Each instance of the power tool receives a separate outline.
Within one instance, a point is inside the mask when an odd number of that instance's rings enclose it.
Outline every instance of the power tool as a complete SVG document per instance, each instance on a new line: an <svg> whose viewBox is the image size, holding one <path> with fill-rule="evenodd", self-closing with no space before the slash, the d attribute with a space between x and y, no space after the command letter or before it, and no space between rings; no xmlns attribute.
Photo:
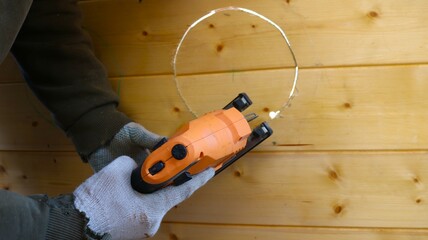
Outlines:
<svg viewBox="0 0 428 240"><path fill-rule="evenodd" d="M252 102L246 93L241 93L222 109L210 112L184 125L172 136L168 140L165 138L160 141L143 163L132 172L131 180L131 184L134 189L141 193L151 193L170 185L179 185L192 179L192 176L205 170L210 167L215 169L215 176L270 136L274 133L267 123L263 122L252 130L249 124L249 122L258 116L254 113L243 116L242 112L250 106Z"/></svg>

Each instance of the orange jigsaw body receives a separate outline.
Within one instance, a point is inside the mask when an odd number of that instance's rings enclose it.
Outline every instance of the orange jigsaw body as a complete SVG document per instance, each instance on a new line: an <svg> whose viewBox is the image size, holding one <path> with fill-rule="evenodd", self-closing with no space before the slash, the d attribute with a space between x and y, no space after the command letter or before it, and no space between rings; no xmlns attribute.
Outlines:
<svg viewBox="0 0 428 240"><path fill-rule="evenodd" d="M140 174L143 181L150 184L163 184L168 182L168 186L175 177L186 171L193 175L203 171L209 167L217 169L222 168L222 164L246 146L247 140L252 131L249 124L242 113L235 108L231 108L226 110L219 110L205 114L199 118L191 121L183 126L165 143L149 155L142 165ZM180 159L176 159L172 153L175 146L181 146ZM156 165L163 167L153 175L149 169Z"/></svg>
<svg viewBox="0 0 428 240"><path fill-rule="evenodd" d="M257 114L252 113L245 116L241 113L253 103L246 93L241 93L221 110L214 111L206 114L197 119L191 121L180 128L169 140L163 139L155 146L153 151L146 159L143 164L134 169L131 175L131 184L134 190L144 194L151 193L170 185L178 186L192 179L193 176L211 167L215 169L215 175L217 175L269 137L273 132L268 123L264 122L252 129L248 123L256 118Z"/></svg>

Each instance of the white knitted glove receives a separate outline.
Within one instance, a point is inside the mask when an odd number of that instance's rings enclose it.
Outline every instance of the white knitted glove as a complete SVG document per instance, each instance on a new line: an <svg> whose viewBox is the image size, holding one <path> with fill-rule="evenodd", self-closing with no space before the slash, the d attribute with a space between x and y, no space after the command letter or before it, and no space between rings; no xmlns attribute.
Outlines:
<svg viewBox="0 0 428 240"><path fill-rule="evenodd" d="M150 194L141 194L133 190L130 183L131 173L137 166L134 160L125 156L118 158L100 171L92 176L77 188L74 193L75 199L75 207L89 218L88 227L93 231L101 236L107 233L111 235L112 239L130 240L146 238L153 236L157 231L164 216L170 209L186 199L195 191L206 183L210 179L214 176L214 169L210 168L203 172L194 176L191 180L179 186L170 186Z"/></svg>
<svg viewBox="0 0 428 240"><path fill-rule="evenodd" d="M160 142L163 137L149 131L139 124L134 122L131 122L122 127L122 128L108 144L98 149L89 156L88 161L95 172L97 172L117 158L124 155L131 157L133 159L139 164L148 156L147 150L152 150L154 146Z"/></svg>

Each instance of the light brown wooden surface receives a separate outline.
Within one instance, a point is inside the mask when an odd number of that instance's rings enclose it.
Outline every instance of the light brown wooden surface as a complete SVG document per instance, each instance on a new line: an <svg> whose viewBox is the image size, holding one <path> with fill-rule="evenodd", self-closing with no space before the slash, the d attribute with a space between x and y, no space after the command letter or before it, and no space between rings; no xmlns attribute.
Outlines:
<svg viewBox="0 0 428 240"><path fill-rule="evenodd" d="M299 87L300 93L295 99L291 108L285 110L282 118L273 120L271 124L276 133L258 149L278 151L287 150L387 150L402 149L422 150L428 148L428 127L426 123L428 112L428 102L425 98L428 82L424 80L428 73L428 68L425 64L414 66L402 66L307 69L301 71ZM4 150L73 150L71 144L51 122L49 114L37 101L23 83L0 85L0 133L0 148ZM230 73L199 75L179 81L190 106L198 113L222 107L243 89L250 95L254 102L250 110L260 115L261 119L268 119L266 109L275 110L282 105L287 96L281 88L273 88L280 85L281 80L274 81L291 72L284 70L266 70L234 73L234 82L230 83ZM153 131L165 135L171 135L180 125L192 117L178 95L176 87L170 75L161 76L116 78L112 80L114 90L120 85L121 109L134 119ZM42 140L39 136L43 133L48 133ZM231 86L227 89L221 89L226 85ZM10 103L14 104L14 108L8 107ZM192 92L195 87L199 91Z"/></svg>
<svg viewBox="0 0 428 240"><path fill-rule="evenodd" d="M86 1L81 4L85 18L85 26L94 38L98 54L107 66L112 76L170 73L172 69L170 63L175 47L188 25L212 9L231 5L249 8L265 15L280 25L288 34L302 67L344 66L359 65L426 63L426 54L428 43L427 18L428 2L423 0L409 2L396 0L365 0L361 1L341 0L315 1L303 0L269 0L265 1L251 0L246 1L234 0L205 1L191 0L170 2L165 0L158 1L106 0L101 3L97 1ZM264 22L249 16L240 14L230 28L242 34L236 35L230 31L222 31L222 27L230 22L223 17L217 17L219 23L208 20L201 23L200 32L191 32L195 37L202 38L204 33L208 40L201 43L193 54L203 51L198 58L180 58L184 66L203 72L245 69L283 67L279 63L284 57L284 43L277 44L279 36L273 36L276 32ZM249 56L241 55L240 51L257 53ZM223 42L223 49L219 54L216 47ZM234 69L223 63L235 63ZM210 28L209 23L214 25L219 27ZM228 54L235 50L238 54ZM257 25L254 30L251 25Z"/></svg>
<svg viewBox="0 0 428 240"><path fill-rule="evenodd" d="M37 99L23 82L16 83L0 84L0 150L16 150L25 151L32 150L36 151L45 150L47 151L52 150L70 151L74 149L71 143L60 129L55 126L50 114Z"/></svg>
<svg viewBox="0 0 428 240"><path fill-rule="evenodd" d="M191 199L173 210L167 215L166 220L176 222L192 222L264 225L344 226L349 227L390 227L427 228L427 193L425 189L425 177L428 173L428 169L424 165L428 155L424 153L382 153L375 153L275 153L251 154L238 162L226 172L211 182Z"/></svg>
<svg viewBox="0 0 428 240"><path fill-rule="evenodd" d="M179 96L172 75L171 59L183 31L196 19L214 8L234 5L258 11L279 24L287 32L300 65L299 93L291 108L284 110L283 117L270 122L275 134L259 147L209 183L188 200L171 210L155 239L318 239L419 240L428 238L428 194L426 187L428 176L428 118L426 93L428 89L427 16L428 2L421 0L410 2L394 0L359 1L257 0L182 1L148 0L89 0L80 2L84 16L84 25L94 40L96 53L107 67L113 87L121 97L120 109L152 131L169 136L181 124L193 118ZM224 105L238 92L247 91L255 104L250 109L266 120L268 112L276 109L284 102L292 75L290 56L277 31L259 19L235 11L210 18L192 31L180 52L178 64L180 88L192 108L199 114ZM92 173L89 166L82 163L63 133L52 125L49 114L28 90L10 56L0 67L0 187L26 194L43 192L53 195L71 191Z"/></svg>
<svg viewBox="0 0 428 240"><path fill-rule="evenodd" d="M0 187L9 190L29 194L45 193L53 196L63 193L70 193L82 182L92 174L90 166L81 162L77 154L69 152L20 152L0 151Z"/></svg>
<svg viewBox="0 0 428 240"><path fill-rule="evenodd" d="M426 191L426 184L428 152L381 152L363 153L359 152L337 153L300 153L251 153L216 177L185 202L172 209L164 219L171 223L201 223L243 225L343 227L423 228L428 228L428 195ZM70 192L92 173L89 166L79 162L79 157L74 153L44 152L0 152L0 165L3 188L26 193L46 192L52 195L61 193Z"/></svg>
<svg viewBox="0 0 428 240"><path fill-rule="evenodd" d="M369 229L361 228L357 229L335 228L319 228L307 227L303 228L299 227L251 226L210 225L192 224L172 224L168 223L162 225L159 233L152 239L163 240L167 239L172 240L180 239L197 240L201 239L212 240L216 239L233 240L263 239L276 240L329 240L336 239L359 240L379 240L383 239L394 240L425 240L428 233L426 230L404 229Z"/></svg>

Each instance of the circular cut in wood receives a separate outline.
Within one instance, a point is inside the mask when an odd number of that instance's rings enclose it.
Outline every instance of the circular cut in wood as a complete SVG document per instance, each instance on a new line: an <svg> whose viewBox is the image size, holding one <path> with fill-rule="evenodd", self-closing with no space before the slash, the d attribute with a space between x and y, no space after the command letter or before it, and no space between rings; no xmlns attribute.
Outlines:
<svg viewBox="0 0 428 240"><path fill-rule="evenodd" d="M213 10L200 18L190 25L183 35L177 47L172 61L174 78L179 95L190 112L196 117L213 110L220 109L241 92L246 92L253 101L253 105L246 111L255 113L259 115L259 122L278 118L283 110L290 105L292 100L297 92L298 64L290 43L285 33L276 23L255 11L238 7L227 7Z"/></svg>

